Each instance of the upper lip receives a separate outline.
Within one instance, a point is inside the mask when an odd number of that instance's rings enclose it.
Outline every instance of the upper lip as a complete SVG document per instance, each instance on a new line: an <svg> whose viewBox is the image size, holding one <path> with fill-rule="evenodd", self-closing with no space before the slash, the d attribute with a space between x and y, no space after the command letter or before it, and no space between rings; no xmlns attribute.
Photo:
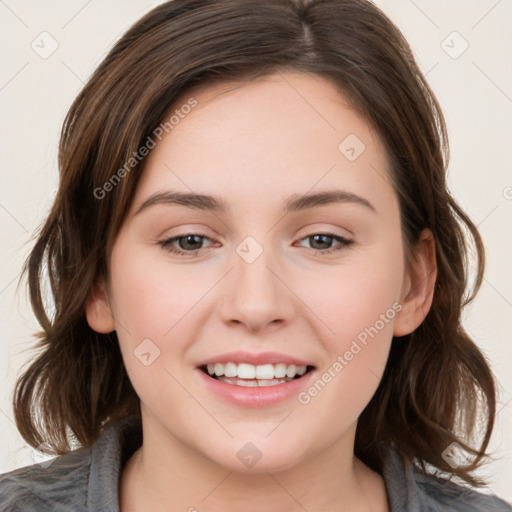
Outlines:
<svg viewBox="0 0 512 512"><path fill-rule="evenodd" d="M238 364L243 363L251 364L255 366L267 364L276 364L283 363L287 365L306 366L313 366L313 365L295 357L275 352L269 352L253 353L245 351L237 351L235 352L225 353L202 361L196 366L200 367L211 364L219 363L224 364L230 362Z"/></svg>

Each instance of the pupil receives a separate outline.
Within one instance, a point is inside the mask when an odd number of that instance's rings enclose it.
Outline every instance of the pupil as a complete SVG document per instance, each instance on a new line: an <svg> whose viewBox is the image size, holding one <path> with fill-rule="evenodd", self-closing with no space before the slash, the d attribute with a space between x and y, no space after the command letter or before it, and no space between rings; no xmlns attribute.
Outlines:
<svg viewBox="0 0 512 512"><path fill-rule="evenodd" d="M180 243L183 249L197 249L201 247L183 247L183 245L187 246L188 245L193 244L191 245L197 244L201 245L201 237L198 235L189 235L181 238L180 241L185 240L185 243L183 244ZM196 241L194 243L194 239L195 237ZM192 240L192 242L189 241Z"/></svg>
<svg viewBox="0 0 512 512"><path fill-rule="evenodd" d="M329 239L333 237L330 236L328 235L313 235L315 236L311 237L316 244L319 238L320 240L320 244L326 244L328 247L329 245L329 240L325 241L325 239ZM324 239L323 242L321 239Z"/></svg>

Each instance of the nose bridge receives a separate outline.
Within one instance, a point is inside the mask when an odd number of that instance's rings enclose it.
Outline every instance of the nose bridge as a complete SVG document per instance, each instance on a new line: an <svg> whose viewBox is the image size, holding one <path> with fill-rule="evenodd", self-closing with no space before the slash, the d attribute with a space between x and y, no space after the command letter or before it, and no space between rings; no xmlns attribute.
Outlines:
<svg viewBox="0 0 512 512"><path fill-rule="evenodd" d="M251 330L257 330L277 321L281 323L290 320L293 310L293 306L289 290L277 276L280 265L275 256L275 252L268 246L269 242L265 246L253 237L248 235L236 248L232 260L234 268L227 283L221 310L221 315L224 321L234 323L241 323Z"/></svg>

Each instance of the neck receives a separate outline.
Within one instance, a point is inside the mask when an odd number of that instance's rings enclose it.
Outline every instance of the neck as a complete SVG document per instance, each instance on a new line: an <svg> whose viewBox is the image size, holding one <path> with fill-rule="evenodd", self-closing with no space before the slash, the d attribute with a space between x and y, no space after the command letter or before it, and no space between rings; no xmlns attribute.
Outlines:
<svg viewBox="0 0 512 512"><path fill-rule="evenodd" d="M382 478L362 463L353 453L355 426L335 444L290 468L278 471L240 472L232 471L217 464L200 453L184 445L167 431L143 422L143 444L131 457L123 469L120 484L120 512L136 512L144 510L180 510L189 512L230 511L258 512L263 509L269 512L303 512L307 510L366 512L388 512L388 508L385 488Z"/></svg>

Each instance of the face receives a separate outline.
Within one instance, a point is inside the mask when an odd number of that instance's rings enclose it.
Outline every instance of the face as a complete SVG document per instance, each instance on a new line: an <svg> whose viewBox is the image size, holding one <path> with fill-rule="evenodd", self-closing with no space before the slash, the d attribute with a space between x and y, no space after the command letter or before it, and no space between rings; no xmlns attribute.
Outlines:
<svg viewBox="0 0 512 512"><path fill-rule="evenodd" d="M317 76L283 72L247 84L218 85L188 93L175 109L192 97L198 102L150 152L131 208L112 249L107 286L108 300L100 308L101 294L88 305L88 323L97 330L117 330L125 366L141 403L145 431L233 471L250 470L249 457L261 457L254 470L283 470L323 455L352 451L356 421L377 388L386 363L392 337L409 332L419 323L411 306L413 277L405 267L398 199L390 183L388 161L378 137L331 83ZM209 198L176 199L179 193L213 197ZM115 322L111 325L103 312L110 307ZM208 371L220 373L217 379L208 375Z"/></svg>

